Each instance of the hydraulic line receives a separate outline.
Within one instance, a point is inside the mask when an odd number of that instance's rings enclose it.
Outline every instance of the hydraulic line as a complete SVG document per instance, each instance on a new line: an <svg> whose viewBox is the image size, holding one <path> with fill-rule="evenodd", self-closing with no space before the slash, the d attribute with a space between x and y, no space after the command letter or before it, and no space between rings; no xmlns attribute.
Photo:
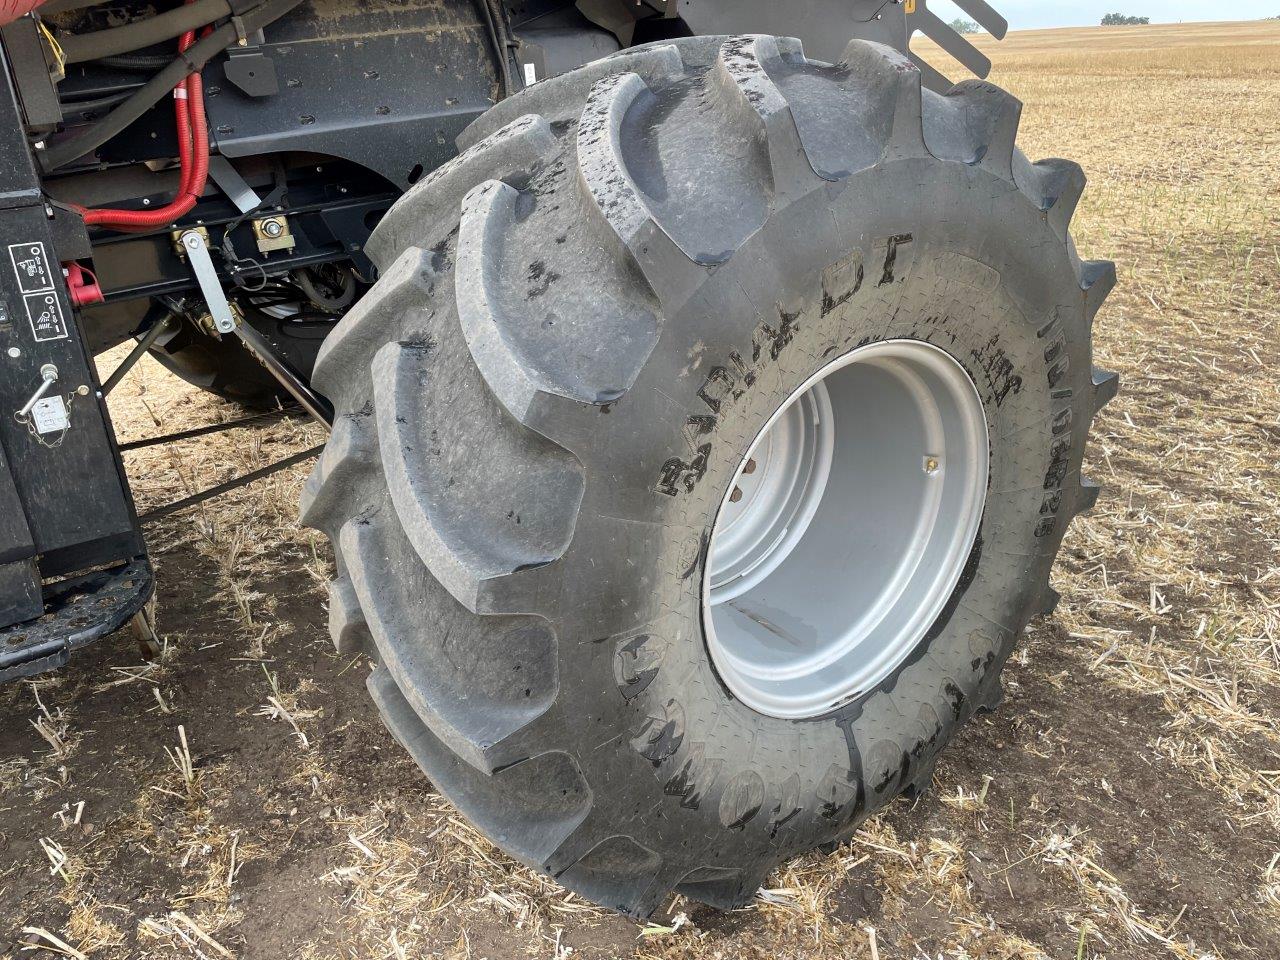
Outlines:
<svg viewBox="0 0 1280 960"><path fill-rule="evenodd" d="M149 18L118 27L88 33L65 35L59 38L67 64L127 53L173 39L232 13L232 8L228 0L196 0L196 2L184 5Z"/></svg>
<svg viewBox="0 0 1280 960"><path fill-rule="evenodd" d="M509 63L509 45L506 35L504 13L488 0L475 0L475 4L481 14L488 39L497 59L495 66L498 71L501 93L499 99L503 99L515 93Z"/></svg>
<svg viewBox="0 0 1280 960"><path fill-rule="evenodd" d="M63 101L61 105L64 111L82 113L103 110L116 105L131 97L133 90L118 92L93 99L77 101Z"/></svg>
<svg viewBox="0 0 1280 960"><path fill-rule="evenodd" d="M140 211L113 209L100 209L85 211L84 218L85 225L98 225L123 230L142 230L165 226L186 214L197 204L207 181L209 158L209 141L203 100L202 77L195 71L174 88L175 117L182 178L178 193L173 201L160 208ZM178 43L179 54L184 54L196 40L193 29L183 34ZM186 1L193 6L192 0Z"/></svg>
<svg viewBox="0 0 1280 960"><path fill-rule="evenodd" d="M163 55L133 54L97 58L94 62L101 65L123 70L150 73L163 68L171 62L171 58Z"/></svg>
<svg viewBox="0 0 1280 960"><path fill-rule="evenodd" d="M240 24L226 23L216 28L154 76L131 97L105 117L73 138L53 144L39 155L44 171L48 172L70 163L91 152L124 130L167 94L174 90L187 75L198 71L214 56L238 41L241 32L249 33L263 28L297 7L302 0L268 0L239 17Z"/></svg>

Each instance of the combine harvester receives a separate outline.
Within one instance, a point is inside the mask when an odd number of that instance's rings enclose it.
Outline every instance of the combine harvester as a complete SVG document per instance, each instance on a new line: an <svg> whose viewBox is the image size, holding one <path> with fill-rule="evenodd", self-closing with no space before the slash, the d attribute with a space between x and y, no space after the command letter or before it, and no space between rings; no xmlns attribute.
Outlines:
<svg viewBox="0 0 1280 960"><path fill-rule="evenodd" d="M76 649L131 622L142 631L153 579L139 525L261 476L263 471L137 517L108 416L111 389L148 352L178 376L247 407L301 409L333 429L320 458L303 496L301 520L330 536L337 560L328 605L337 648L375 662L368 686L387 725L442 792L507 853L590 899L641 917L675 891L723 908L745 903L780 861L843 838L896 795L928 785L937 755L965 721L1000 702L1002 668L1030 620L1055 606L1048 575L1069 523L1098 497L1080 471L1091 423L1118 380L1092 366L1091 325L1116 277L1111 263L1080 261L1068 230L1086 178L1071 161L1030 162L1017 148L1020 102L980 79L952 85L908 48L924 32L980 77L990 62L916 0L190 0L186 3L4 0L0 108L0 680L60 667ZM136 345L120 369L100 383L90 359L127 341ZM982 0L959 5L996 37L1007 24Z"/></svg>

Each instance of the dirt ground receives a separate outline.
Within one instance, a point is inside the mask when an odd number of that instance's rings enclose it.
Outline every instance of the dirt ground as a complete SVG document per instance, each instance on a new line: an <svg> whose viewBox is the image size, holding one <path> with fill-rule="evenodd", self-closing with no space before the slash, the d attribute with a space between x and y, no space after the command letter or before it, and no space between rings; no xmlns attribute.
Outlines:
<svg viewBox="0 0 1280 960"><path fill-rule="evenodd" d="M678 899L647 925L599 911L507 860L455 814L384 731L363 688L367 664L338 658L328 640L322 583L332 562L326 544L293 521L304 467L148 528L160 580L158 618L167 649L159 662L145 665L123 633L78 656L63 673L0 689L0 952L4 957L405 958L1014 958L1274 958L1280 955L1280 272L1280 23L1020 34L994 49L997 80L1026 100L1023 146L1033 158L1062 154L1081 160L1093 178L1076 226L1082 252L1119 261L1122 283L1098 323L1099 363L1124 373L1126 391L1099 421L1089 469L1108 488L1096 513L1073 528L1054 582L1065 598L1054 618L1034 626L1010 670L1005 707L969 726L940 764L933 791L914 803L900 801L834 855L809 855L775 875L751 908L725 915ZM127 457L142 509L318 442L315 427L292 421ZM177 383L149 363L125 380L113 404L122 439L238 417L238 410Z"/></svg>

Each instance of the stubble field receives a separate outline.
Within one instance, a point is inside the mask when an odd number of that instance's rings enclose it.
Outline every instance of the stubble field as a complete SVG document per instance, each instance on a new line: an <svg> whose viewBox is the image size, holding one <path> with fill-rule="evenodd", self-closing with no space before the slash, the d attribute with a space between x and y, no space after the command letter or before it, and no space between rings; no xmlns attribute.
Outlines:
<svg viewBox="0 0 1280 960"><path fill-rule="evenodd" d="M303 467L148 528L160 581L158 619L167 650L157 663L144 664L126 633L82 654L62 673L0 690L0 952L4 957L407 958L936 958L1275 958L1280 945L1280 22L1028 33L991 45L996 81L1026 101L1021 146L1031 157L1072 156L1092 178L1075 227L1082 253L1119 262L1121 281L1097 327L1098 363L1124 374L1125 391L1099 420L1087 468L1107 488L1096 512L1073 527L1053 583L1065 598L1054 617L1034 625L1010 669L1003 709L970 725L941 761L931 794L891 806L834 855L810 855L773 876L753 907L724 915L678 899L646 925L597 910L509 861L456 815L385 732L363 690L366 663L337 658L326 636L323 583L331 562L326 544L293 520ZM142 510L319 442L318 429L290 419L248 432L127 455ZM239 410L176 382L148 360L119 387L113 409L122 440L239 417Z"/></svg>

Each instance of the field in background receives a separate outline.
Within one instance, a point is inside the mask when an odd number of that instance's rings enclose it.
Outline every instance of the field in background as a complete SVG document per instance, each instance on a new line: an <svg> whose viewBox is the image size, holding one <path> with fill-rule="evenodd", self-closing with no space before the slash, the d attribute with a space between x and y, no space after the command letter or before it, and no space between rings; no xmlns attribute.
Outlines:
<svg viewBox="0 0 1280 960"><path fill-rule="evenodd" d="M0 691L0 956L320 958L867 958L1275 958L1280 950L1280 22L1025 33L991 49L997 81L1027 101L1022 146L1034 158L1063 155L1082 161L1092 178L1075 227L1082 253L1119 261L1122 281L1098 325L1099 364L1123 372L1126 392L1099 420L1088 471L1108 487L1096 513L1073 528L1054 582L1065 598L1055 617L1033 628L1010 670L1005 707L968 728L941 761L933 792L914 804L899 801L834 856L807 856L773 877L753 908L722 915L679 900L647 927L596 910L507 860L454 814L382 729L362 690L365 663L339 660L327 642L322 584L332 560L320 539L295 527L293 507L305 470L294 471L149 529L160 578L159 623L169 645L160 663L142 666L127 635L80 655L64 673ZM143 509L318 442L315 428L288 421L258 431L128 456ZM121 386L115 415L123 439L239 415L145 364Z"/></svg>

